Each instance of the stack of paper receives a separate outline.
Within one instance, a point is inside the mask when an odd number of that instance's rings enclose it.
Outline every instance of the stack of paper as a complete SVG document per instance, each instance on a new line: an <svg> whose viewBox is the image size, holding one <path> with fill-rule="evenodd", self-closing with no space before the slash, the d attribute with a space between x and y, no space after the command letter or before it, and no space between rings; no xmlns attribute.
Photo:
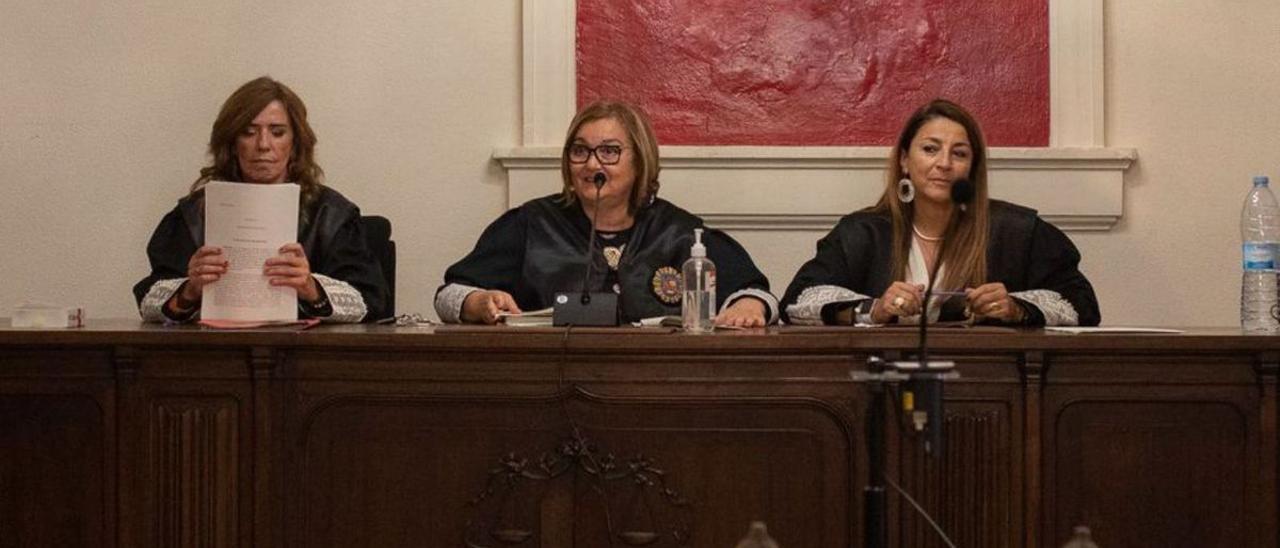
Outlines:
<svg viewBox="0 0 1280 548"><path fill-rule="evenodd" d="M554 308L546 308L544 309L516 314L502 312L498 314L499 320L509 326L518 327L549 327L553 325L552 314Z"/></svg>

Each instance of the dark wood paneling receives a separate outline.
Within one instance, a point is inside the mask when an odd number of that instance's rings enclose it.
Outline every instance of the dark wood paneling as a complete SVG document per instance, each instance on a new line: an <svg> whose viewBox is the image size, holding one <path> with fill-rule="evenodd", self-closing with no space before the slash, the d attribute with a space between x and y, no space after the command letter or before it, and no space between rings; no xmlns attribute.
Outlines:
<svg viewBox="0 0 1280 548"><path fill-rule="evenodd" d="M114 505L107 498L110 488L109 424L103 409L91 395L59 394L27 395L6 394L0 385L0 547L59 546L114 546L111 537Z"/></svg>
<svg viewBox="0 0 1280 548"><path fill-rule="evenodd" d="M921 445L912 438L907 440L909 445L904 451L900 482L903 488L929 512L956 545L996 547L1010 546L1018 541L1011 523L1009 478L1012 473L1009 413L1005 405L951 402L946 421L946 441L944 453L934 456L925 454ZM926 520L903 505L898 505L902 516L900 537L903 546L922 547L946 546Z"/></svg>
<svg viewBox="0 0 1280 548"><path fill-rule="evenodd" d="M1275 516L1267 510L1276 495L1274 455L1264 455L1264 448L1274 443L1275 427L1262 424L1266 376L1258 377L1252 356L1204 354L1061 357L1048 368L1043 410L1045 498L1043 546L1056 546L1068 538L1073 525L1089 525L1098 544L1106 546L1276 546Z"/></svg>
<svg viewBox="0 0 1280 548"><path fill-rule="evenodd" d="M120 346L114 357L121 414L118 437L121 462L129 463L119 469L121 545L133 547L210 547L247 545L251 537L252 493L253 417L248 348L207 349L162 347L154 349Z"/></svg>
<svg viewBox="0 0 1280 548"><path fill-rule="evenodd" d="M1053 523L1046 528L1060 538L1066 538L1075 524L1088 524L1098 542L1116 546L1247 546L1251 510L1246 506L1257 460L1250 455L1249 422L1241 410L1226 402L1144 401L1131 399L1126 401L1075 401L1062 407L1052 430L1056 460L1052 474L1055 479Z"/></svg>
<svg viewBox="0 0 1280 548"><path fill-rule="evenodd" d="M115 404L110 375L110 350L99 345L14 346L5 343L5 334L0 332L0 547L54 546L116 547Z"/></svg>
<svg viewBox="0 0 1280 548"><path fill-rule="evenodd" d="M852 441L844 420L819 402L782 399L771 401L618 401L583 396L568 399L512 400L485 398L462 400L386 396L329 400L303 415L290 469L296 470L291 490L293 535L285 541L310 546L420 546L424 537L462 542L462 532L472 525L472 542L500 545L489 533L496 529L528 531L533 546L564 545L540 543L571 535L579 545L607 546L609 525L616 532L650 532L659 535L655 546L715 546L736 544L749 521L763 519L779 525L779 540L793 546L847 545L858 505L849 457ZM611 462L621 470L641 464L662 472L601 482L583 462L547 481L525 478L511 491L502 483L487 499L472 505L502 461L527 462L531 470L547 459L559 459L576 432L589 443L598 462ZM664 487L679 496L663 497Z"/></svg>
<svg viewBox="0 0 1280 548"><path fill-rule="evenodd" d="M235 400L223 398L158 398L153 401L151 432L152 477L155 485L155 541L161 546L223 547L239 545L239 459L240 455L238 423L239 405Z"/></svg>
<svg viewBox="0 0 1280 548"><path fill-rule="evenodd" d="M601 546L612 527L620 546L658 534L653 546L733 546L752 520L764 520L783 546L860 546L868 456L861 430L871 391L848 375L873 355L902 355L917 344L912 330L778 329L694 337L657 330L559 329L322 327L308 332L231 332L139 325L129 322L54 331L0 330L0 546L460 546L472 524L477 545L493 546L493 529L528 533L523 546ZM1244 337L1234 330L1199 331L1181 335L1087 337L981 328L937 332L934 355L957 361L960 378L947 383L948 448L939 459L928 458L890 412L888 474L919 498L961 546L1060 546L1076 523L1090 525L1100 546L1277 546L1280 337ZM938 546L937 539L893 493L888 508L892 546ZM600 483L584 463L612 463L611 482Z"/></svg>

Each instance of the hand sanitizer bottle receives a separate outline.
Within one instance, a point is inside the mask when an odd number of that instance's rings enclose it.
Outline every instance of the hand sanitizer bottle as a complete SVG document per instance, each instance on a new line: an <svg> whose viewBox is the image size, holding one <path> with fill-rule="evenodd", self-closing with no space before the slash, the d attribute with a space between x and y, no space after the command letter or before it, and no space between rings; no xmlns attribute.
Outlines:
<svg viewBox="0 0 1280 548"><path fill-rule="evenodd" d="M701 241L703 229L698 227L695 231L695 243L691 246L690 257L683 265L682 272L683 289L682 308L683 329L689 333L711 333L714 329L714 318L716 314L716 273L714 264L706 256L706 247Z"/></svg>

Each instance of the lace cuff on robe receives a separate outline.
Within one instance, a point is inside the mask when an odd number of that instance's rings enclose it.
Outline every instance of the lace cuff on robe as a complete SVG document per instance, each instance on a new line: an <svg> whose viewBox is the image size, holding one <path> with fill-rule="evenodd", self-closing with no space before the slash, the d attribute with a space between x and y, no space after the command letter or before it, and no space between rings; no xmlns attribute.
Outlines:
<svg viewBox="0 0 1280 548"><path fill-rule="evenodd" d="M824 306L834 303L859 301L872 298L843 287L834 285L820 285L807 288L798 296L796 303L788 306L787 311L790 323L794 325L824 325L822 311Z"/></svg>
<svg viewBox="0 0 1280 548"><path fill-rule="evenodd" d="M461 323L461 310L466 297L471 293L483 289L477 287L456 283L450 283L437 292L434 302L435 311L442 322L449 323Z"/></svg>
<svg viewBox="0 0 1280 548"><path fill-rule="evenodd" d="M1078 314L1072 304L1055 291L1043 289L1009 292L1010 296L1036 307L1041 313L1045 321L1045 326L1078 326Z"/></svg>
<svg viewBox="0 0 1280 548"><path fill-rule="evenodd" d="M311 273L327 295L333 310L330 316L319 318L323 321L338 323L356 323L361 321L367 313L367 307L362 295L355 287L346 282L329 277L322 274Z"/></svg>
<svg viewBox="0 0 1280 548"><path fill-rule="evenodd" d="M154 322L177 323L189 321L197 315L198 311L194 312L183 318L170 317L165 309L165 305L185 282L187 278L176 278L172 279L159 280L153 283L139 305L139 313L144 322Z"/></svg>

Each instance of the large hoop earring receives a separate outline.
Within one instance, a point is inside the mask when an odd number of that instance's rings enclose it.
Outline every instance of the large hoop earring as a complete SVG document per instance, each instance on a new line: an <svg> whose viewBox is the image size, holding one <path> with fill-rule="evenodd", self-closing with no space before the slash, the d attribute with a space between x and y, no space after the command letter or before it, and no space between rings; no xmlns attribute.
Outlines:
<svg viewBox="0 0 1280 548"><path fill-rule="evenodd" d="M909 203L913 201L915 197L915 191L911 181L909 178L904 177L898 181L898 199L903 203Z"/></svg>

